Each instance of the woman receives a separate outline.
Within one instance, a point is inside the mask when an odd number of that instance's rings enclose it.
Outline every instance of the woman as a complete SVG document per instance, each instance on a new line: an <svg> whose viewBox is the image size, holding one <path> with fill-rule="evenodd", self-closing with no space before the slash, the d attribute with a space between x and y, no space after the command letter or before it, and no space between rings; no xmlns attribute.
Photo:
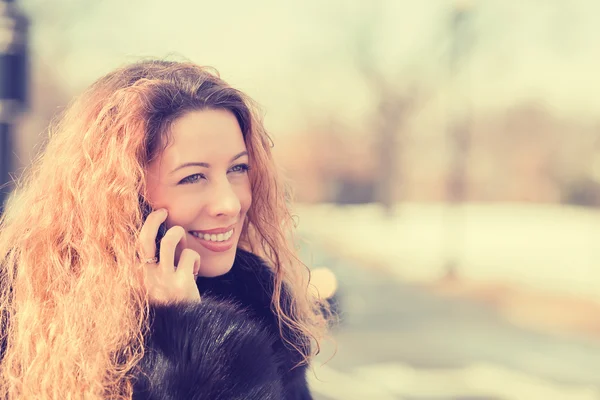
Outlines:
<svg viewBox="0 0 600 400"><path fill-rule="evenodd" d="M96 82L72 104L51 131L47 147L19 183L0 222L2 342L2 398L149 399L311 399L305 379L306 365L317 351L326 326L322 304L308 294L305 270L295 257L291 241L291 222L285 191L277 176L269 139L251 101L207 69L187 63L145 61L114 71Z"/></svg>

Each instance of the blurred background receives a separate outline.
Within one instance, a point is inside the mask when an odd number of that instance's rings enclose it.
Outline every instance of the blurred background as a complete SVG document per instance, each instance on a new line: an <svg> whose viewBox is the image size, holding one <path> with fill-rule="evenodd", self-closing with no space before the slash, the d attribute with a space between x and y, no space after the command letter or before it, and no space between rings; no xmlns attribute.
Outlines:
<svg viewBox="0 0 600 400"><path fill-rule="evenodd" d="M225 80L254 97L264 108L266 125L275 142L275 155L295 188L302 258L312 268L313 284L340 315L309 379L316 399L439 399L600 399L600 89L599 2L595 0L465 0L193 1L152 1L0 0L0 176L3 184L19 173L45 144L47 123L96 78L123 64L147 57L184 59L216 67Z"/></svg>

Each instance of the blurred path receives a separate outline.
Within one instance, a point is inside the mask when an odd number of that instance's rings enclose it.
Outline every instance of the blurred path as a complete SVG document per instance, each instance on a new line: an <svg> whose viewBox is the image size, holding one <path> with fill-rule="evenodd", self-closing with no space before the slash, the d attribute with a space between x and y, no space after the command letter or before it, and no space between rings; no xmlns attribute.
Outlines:
<svg viewBox="0 0 600 400"><path fill-rule="evenodd" d="M319 253L314 255L312 264L328 266L336 273L340 282L340 306L342 313L342 324L335 332L338 348L336 356L324 366L316 368L317 378L311 377L312 386L319 399L417 399L421 400L464 399L600 400L600 342L578 338L537 333L513 326L486 305L463 299L440 297L418 286L399 282L388 275ZM325 348L324 360L331 354L331 348Z"/></svg>

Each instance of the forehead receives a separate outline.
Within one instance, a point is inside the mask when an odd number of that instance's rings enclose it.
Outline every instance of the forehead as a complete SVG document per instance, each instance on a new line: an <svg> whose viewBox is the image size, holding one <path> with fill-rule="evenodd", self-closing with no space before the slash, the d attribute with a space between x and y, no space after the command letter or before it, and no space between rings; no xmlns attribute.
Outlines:
<svg viewBox="0 0 600 400"><path fill-rule="evenodd" d="M233 113L227 110L209 110L193 111L187 113L175 120L171 127L171 142L162 155L163 162L169 163L196 162L218 163L220 161L228 162L235 155L246 150L243 135L237 120Z"/></svg>

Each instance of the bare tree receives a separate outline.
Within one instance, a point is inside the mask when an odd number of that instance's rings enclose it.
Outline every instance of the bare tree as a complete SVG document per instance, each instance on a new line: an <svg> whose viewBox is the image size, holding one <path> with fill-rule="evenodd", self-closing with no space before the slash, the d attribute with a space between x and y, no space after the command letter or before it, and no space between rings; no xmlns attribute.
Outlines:
<svg viewBox="0 0 600 400"><path fill-rule="evenodd" d="M378 136L378 143L376 156L379 162L379 170L376 196L388 216L393 215L397 199L398 187L401 183L400 167L402 150L402 125L410 109L415 104L415 86L408 90L405 82L395 74L391 75L383 71L374 52L377 28L381 25L382 16L385 11L383 1L372 2L372 6L366 14L362 15L359 23L353 31L354 51L355 63L363 78L376 100L373 125Z"/></svg>

